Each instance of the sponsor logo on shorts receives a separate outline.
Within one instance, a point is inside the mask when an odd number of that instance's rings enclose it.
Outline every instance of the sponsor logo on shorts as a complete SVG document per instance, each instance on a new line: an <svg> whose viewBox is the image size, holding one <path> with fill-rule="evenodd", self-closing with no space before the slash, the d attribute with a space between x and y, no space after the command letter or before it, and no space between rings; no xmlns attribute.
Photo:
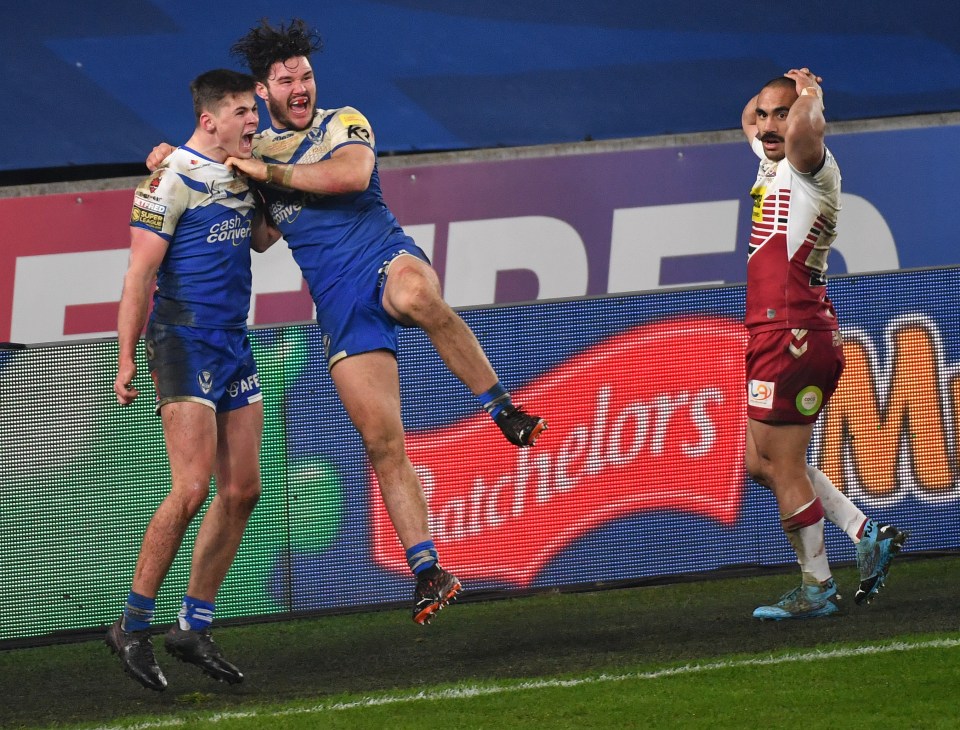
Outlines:
<svg viewBox="0 0 960 730"><path fill-rule="evenodd" d="M198 372L197 379L199 386L204 394L208 394L212 388L213 382L213 375L208 371L204 370Z"/></svg>
<svg viewBox="0 0 960 730"><path fill-rule="evenodd" d="M751 406L768 409L772 410L774 397L775 383L768 381L750 380L748 387L748 404Z"/></svg>
<svg viewBox="0 0 960 730"><path fill-rule="evenodd" d="M134 207L131 213L131 223L135 224L139 224L158 231L162 231L165 219L164 215Z"/></svg>
<svg viewBox="0 0 960 730"><path fill-rule="evenodd" d="M329 362L330 355L331 349L331 338L329 334L322 334L322 345L324 354L324 358Z"/></svg>
<svg viewBox="0 0 960 730"><path fill-rule="evenodd" d="M232 397L255 390L259 390L260 386L258 373L255 373L247 377L230 383L227 387L228 394Z"/></svg>
<svg viewBox="0 0 960 730"><path fill-rule="evenodd" d="M808 386L799 392L796 399L796 406L799 412L807 416L815 415L819 410L823 402L823 392L818 386Z"/></svg>

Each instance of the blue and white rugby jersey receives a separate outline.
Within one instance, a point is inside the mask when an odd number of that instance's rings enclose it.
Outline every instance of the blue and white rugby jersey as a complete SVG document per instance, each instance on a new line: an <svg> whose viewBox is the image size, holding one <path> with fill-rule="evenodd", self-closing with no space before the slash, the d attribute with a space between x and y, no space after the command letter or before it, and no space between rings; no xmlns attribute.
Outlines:
<svg viewBox="0 0 960 730"><path fill-rule="evenodd" d="M320 195L266 185L261 186L273 222L282 233L316 300L339 278L383 264L383 252L414 243L404 233L397 220L383 200L376 164L368 188L358 193L335 195ZM303 131L265 129L254 140L254 154L269 163L310 163L328 159L334 151L348 144L362 144L374 150L375 138L368 120L352 106L332 110L317 109L311 127Z"/></svg>
<svg viewBox="0 0 960 730"><path fill-rule="evenodd" d="M178 147L155 173L144 180L136 189L130 225L154 232L168 242L169 247L159 268L151 320L161 324L182 325L210 328L245 328L249 309L252 283L250 246L252 221L256 210L254 197L245 178L236 176L224 166L186 147Z"/></svg>

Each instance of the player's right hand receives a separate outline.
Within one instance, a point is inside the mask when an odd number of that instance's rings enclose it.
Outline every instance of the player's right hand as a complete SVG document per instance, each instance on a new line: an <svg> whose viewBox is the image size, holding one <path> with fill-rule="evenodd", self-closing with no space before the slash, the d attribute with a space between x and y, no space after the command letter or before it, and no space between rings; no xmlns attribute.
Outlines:
<svg viewBox="0 0 960 730"><path fill-rule="evenodd" d="M136 366L133 364L120 364L113 388L118 401L122 405L130 405L138 396L139 392L133 385L133 380L136 375Z"/></svg>
<svg viewBox="0 0 960 730"><path fill-rule="evenodd" d="M151 172L156 170L163 162L176 148L166 142L162 142L154 147L146 160L146 165Z"/></svg>

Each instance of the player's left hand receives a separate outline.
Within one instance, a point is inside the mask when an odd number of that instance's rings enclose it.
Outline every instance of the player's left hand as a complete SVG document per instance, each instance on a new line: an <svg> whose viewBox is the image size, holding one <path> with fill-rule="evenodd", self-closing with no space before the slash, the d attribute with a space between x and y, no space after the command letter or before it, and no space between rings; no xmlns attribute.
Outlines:
<svg viewBox="0 0 960 730"><path fill-rule="evenodd" d="M783 75L793 80L796 84L796 88L798 95L805 88L819 88L823 78L811 72L809 68L805 67L799 69L791 69Z"/></svg>

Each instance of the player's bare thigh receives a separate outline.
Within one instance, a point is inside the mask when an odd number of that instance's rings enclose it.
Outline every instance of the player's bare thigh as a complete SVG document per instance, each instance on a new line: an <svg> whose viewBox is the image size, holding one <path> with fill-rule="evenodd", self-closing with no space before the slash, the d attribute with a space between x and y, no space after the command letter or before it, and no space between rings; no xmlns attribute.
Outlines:
<svg viewBox="0 0 960 730"><path fill-rule="evenodd" d="M446 305L442 298L439 279L433 268L427 263L413 254L401 254L389 263L382 301L384 309L392 318L405 325L415 325L422 326L424 317L429 316L429 310L439 305L445 309Z"/></svg>
<svg viewBox="0 0 960 730"><path fill-rule="evenodd" d="M174 489L203 489L207 487L215 466L217 449L217 423L215 411L208 405L200 402L184 400L165 403L161 409L161 416Z"/></svg>

